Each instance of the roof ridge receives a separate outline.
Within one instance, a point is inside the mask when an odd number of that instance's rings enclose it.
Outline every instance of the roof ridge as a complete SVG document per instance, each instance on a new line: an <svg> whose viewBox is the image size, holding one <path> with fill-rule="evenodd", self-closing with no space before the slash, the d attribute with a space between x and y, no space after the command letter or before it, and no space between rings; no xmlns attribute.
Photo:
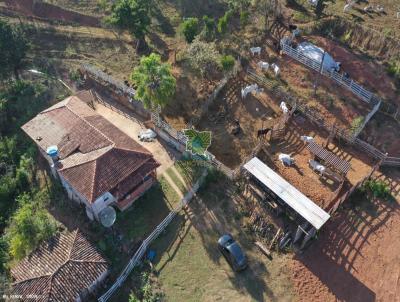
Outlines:
<svg viewBox="0 0 400 302"><path fill-rule="evenodd" d="M30 278L15 282L12 283L12 285L14 285L22 283L33 280L42 278L46 277L50 277L52 276L51 272L50 274L46 274Z"/></svg>
<svg viewBox="0 0 400 302"><path fill-rule="evenodd" d="M73 249L75 245L76 240L78 235L78 229L75 230L71 233L75 235L72 236L74 236L73 241L71 245L71 247L69 251L67 261L72 259L71 258L71 257Z"/></svg>
<svg viewBox="0 0 400 302"><path fill-rule="evenodd" d="M130 152L141 153L139 154L149 155L150 157L154 157L153 156L150 151L144 152L136 150L128 149L120 147L115 146L113 149L118 150L126 151ZM140 145L143 149L144 147Z"/></svg>
<svg viewBox="0 0 400 302"><path fill-rule="evenodd" d="M69 262L84 263L103 263L107 264L107 261L103 260L80 260L70 259Z"/></svg>
<svg viewBox="0 0 400 302"><path fill-rule="evenodd" d="M97 160L105 154L111 151L109 150L110 151L106 152L97 158L94 162L94 169L93 178L91 182L91 189L90 196L90 200L93 200L94 196L94 191L95 181L97 173L98 166L97 164Z"/></svg>
<svg viewBox="0 0 400 302"><path fill-rule="evenodd" d="M110 151L114 148L114 144L108 146L106 146L99 149L94 150L87 153L80 153L86 155L90 153L97 152L103 149L110 148L109 150L105 151L104 152L104 153L90 160L76 164L77 165L72 165L66 168L62 168L58 170L61 171L63 171L76 167L95 161L102 156ZM71 154L68 158L71 156L72 156ZM64 160L66 160L65 158Z"/></svg>
<svg viewBox="0 0 400 302"><path fill-rule="evenodd" d="M75 115L81 120L87 124L105 138L112 144L114 144L114 141L112 140L103 133L93 125L87 120L83 117L77 113L70 107L68 105L70 101L64 106L69 110L69 111ZM83 103L86 105L88 105L78 97L74 95L75 96L71 96L71 98L74 98ZM96 113L93 115L97 115L101 117L101 115L94 111L94 110L92 111ZM88 107L91 109L89 106Z"/></svg>

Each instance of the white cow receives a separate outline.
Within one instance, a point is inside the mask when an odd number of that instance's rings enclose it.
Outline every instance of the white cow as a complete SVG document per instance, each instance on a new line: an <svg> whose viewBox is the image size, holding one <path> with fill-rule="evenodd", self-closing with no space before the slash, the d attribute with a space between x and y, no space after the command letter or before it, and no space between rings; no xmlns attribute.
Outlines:
<svg viewBox="0 0 400 302"><path fill-rule="evenodd" d="M250 50L253 56L256 54L259 55L261 54L261 47L254 47L250 48Z"/></svg>
<svg viewBox="0 0 400 302"><path fill-rule="evenodd" d="M289 155L288 154L280 153L278 157L280 161L281 161L284 166L290 166L294 164L295 162L294 158L293 158Z"/></svg>
<svg viewBox="0 0 400 302"><path fill-rule="evenodd" d="M286 114L290 111L289 110L285 102L283 100L280 104L280 107L284 114Z"/></svg>
<svg viewBox="0 0 400 302"><path fill-rule="evenodd" d="M376 4L376 9L375 7L376 12L380 13L384 12L384 7L383 6L378 4L377 6Z"/></svg>
<svg viewBox="0 0 400 302"><path fill-rule="evenodd" d="M253 84L251 85L244 87L246 88L241 89L241 93L242 99L246 98L247 94L252 92L254 91L258 92L258 86L257 84Z"/></svg>
<svg viewBox="0 0 400 302"><path fill-rule="evenodd" d="M257 63L258 66L262 71L267 70L268 70L269 66L269 63L268 62L260 61Z"/></svg>
<svg viewBox="0 0 400 302"><path fill-rule="evenodd" d="M400 19L400 11L399 12L398 11L396 15L397 19Z"/></svg>
<svg viewBox="0 0 400 302"><path fill-rule="evenodd" d="M275 76L278 76L280 72L280 70L279 66L277 66L274 62L272 65L271 63L271 68L272 68L275 74Z"/></svg>
<svg viewBox="0 0 400 302"><path fill-rule="evenodd" d="M322 177L326 171L326 167L322 165L318 162L314 160L310 159L309 162L309 164L313 171L318 171L321 175Z"/></svg>
<svg viewBox="0 0 400 302"><path fill-rule="evenodd" d="M348 10L350 10L352 8L356 1L353 0L353 1L348 2L344 7L343 12L348 12Z"/></svg>
<svg viewBox="0 0 400 302"><path fill-rule="evenodd" d="M314 141L314 138L310 136L300 136L300 139L306 143L309 143Z"/></svg>
<svg viewBox="0 0 400 302"><path fill-rule="evenodd" d="M364 12L368 12L372 11L373 7L372 5L368 5L364 7L363 10Z"/></svg>

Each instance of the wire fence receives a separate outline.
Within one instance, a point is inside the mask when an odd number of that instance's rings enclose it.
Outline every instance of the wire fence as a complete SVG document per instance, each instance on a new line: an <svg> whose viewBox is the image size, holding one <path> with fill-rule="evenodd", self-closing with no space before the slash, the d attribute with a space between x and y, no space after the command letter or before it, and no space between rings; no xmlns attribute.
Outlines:
<svg viewBox="0 0 400 302"><path fill-rule="evenodd" d="M177 214L190 202L197 192L204 181L207 175L207 170L205 170L201 176L198 181L194 184L192 188L185 196L180 202L164 219L153 231L142 243L114 283L98 300L100 302L107 302L116 291L125 281L134 268L138 265L146 252L148 248L151 244L166 228L172 221Z"/></svg>

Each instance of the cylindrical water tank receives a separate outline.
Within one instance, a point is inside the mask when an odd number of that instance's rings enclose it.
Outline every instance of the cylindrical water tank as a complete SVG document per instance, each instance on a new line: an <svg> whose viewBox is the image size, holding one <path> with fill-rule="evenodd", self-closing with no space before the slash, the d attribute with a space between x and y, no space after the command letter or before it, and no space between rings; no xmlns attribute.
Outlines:
<svg viewBox="0 0 400 302"><path fill-rule="evenodd" d="M46 151L47 155L48 155L52 158L53 162L59 161L58 160L59 155L57 146L51 146L49 147L48 147Z"/></svg>

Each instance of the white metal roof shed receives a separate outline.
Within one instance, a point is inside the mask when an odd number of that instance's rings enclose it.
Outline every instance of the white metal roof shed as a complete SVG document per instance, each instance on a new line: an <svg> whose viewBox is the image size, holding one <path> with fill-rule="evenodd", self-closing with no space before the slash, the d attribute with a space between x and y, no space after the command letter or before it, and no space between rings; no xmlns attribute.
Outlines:
<svg viewBox="0 0 400 302"><path fill-rule="evenodd" d="M277 195L294 210L318 230L322 227L322 226L331 216L318 206L269 167L256 157L255 157L244 165L244 168Z"/></svg>

